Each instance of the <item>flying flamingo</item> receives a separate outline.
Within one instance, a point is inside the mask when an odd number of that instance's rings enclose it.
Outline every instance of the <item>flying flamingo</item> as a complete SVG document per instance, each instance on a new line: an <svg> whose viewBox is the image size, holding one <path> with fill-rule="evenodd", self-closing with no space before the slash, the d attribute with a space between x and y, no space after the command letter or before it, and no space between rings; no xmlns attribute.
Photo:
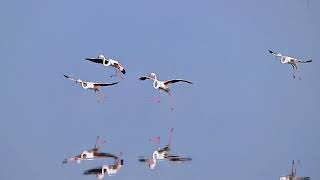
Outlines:
<svg viewBox="0 0 320 180"><path fill-rule="evenodd" d="M80 79L77 79L77 80L70 77L66 75L64 75L64 77L70 80L76 82L74 83L78 83L82 85L80 86L84 89L92 90L96 93L97 91L101 96L102 94L102 98L104 98L104 93L103 95L100 91L100 88L106 86L111 86L117 84L118 84L118 82L112 83L100 83L90 82L84 81ZM99 97L97 97L97 101L99 102Z"/></svg>
<svg viewBox="0 0 320 180"><path fill-rule="evenodd" d="M102 64L107 67L110 66L114 67L116 70L116 74L114 75L109 76L111 77L118 76L118 70L120 75L120 76L123 80L124 77L122 75L126 74L126 72L123 65L118 62L118 61L111 59L106 58L104 55L99 55L99 56L92 58L86 58L84 59L95 63Z"/></svg>
<svg viewBox="0 0 320 180"><path fill-rule="evenodd" d="M303 63L309 63L313 61L311 60L307 60L307 61L296 59L292 57L286 56L281 55L283 54L272 52L274 51L268 50L270 54L274 55L275 56L277 57L275 58L281 58L278 60L280 60L282 64L288 64L292 65L293 70L292 71L294 80L296 76L295 73L296 72L298 71L298 64ZM299 80L301 80L301 77L299 77Z"/></svg>
<svg viewBox="0 0 320 180"><path fill-rule="evenodd" d="M158 80L156 74L154 73L149 74L151 75L146 76L142 76L138 79L142 81L147 80L153 80L153 87L155 90L159 90L158 99L156 102L160 103L160 91L163 91L169 94L169 97L171 97L171 92L170 85L179 82L184 82L190 84L194 84L191 82L186 80L180 79L175 79L163 81ZM172 103L170 100L171 106L171 110L173 110Z"/></svg>
<svg viewBox="0 0 320 180"><path fill-rule="evenodd" d="M170 133L169 139L169 143L165 146L162 148L160 148L160 137L156 137L151 139L150 140L155 142L158 146L158 150L156 150L152 153L152 157L150 158L146 158L142 156L141 155L138 159L139 162L147 163L148 164L150 169L155 169L155 168L157 161L161 161L166 160L170 162L183 162L190 161L193 159L189 157L183 157L171 154L171 143L173 128L171 128Z"/></svg>
<svg viewBox="0 0 320 180"><path fill-rule="evenodd" d="M100 146L105 143L107 142L105 141L99 142L99 136L97 136L95 145L93 149L83 151L78 155L64 159L62 163L65 164L70 162L73 161L77 162L78 164L83 160L93 160L97 158L112 158L117 159L119 158L115 155L108 153L100 152Z"/></svg>
<svg viewBox="0 0 320 180"><path fill-rule="evenodd" d="M94 168L84 171L83 175L96 175L97 179L101 180L102 179L103 179L105 175L111 176L115 176L120 170L124 163L123 164L124 160L121 158L120 158L122 154L122 152L121 152L118 159L115 159L114 164L112 165L105 165L95 168Z"/></svg>

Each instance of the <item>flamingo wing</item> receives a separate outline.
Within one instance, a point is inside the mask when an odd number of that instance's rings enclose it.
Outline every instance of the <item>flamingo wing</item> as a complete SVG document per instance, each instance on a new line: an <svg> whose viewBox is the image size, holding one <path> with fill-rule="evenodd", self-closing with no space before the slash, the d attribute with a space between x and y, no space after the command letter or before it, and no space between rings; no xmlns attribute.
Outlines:
<svg viewBox="0 0 320 180"><path fill-rule="evenodd" d="M96 152L94 152L94 156L98 157L102 157L109 158L107 157L111 158L118 159L118 156L115 155L110 153Z"/></svg>
<svg viewBox="0 0 320 180"><path fill-rule="evenodd" d="M113 83L94 83L95 86L111 86L119 83L120 82L117 82Z"/></svg>
<svg viewBox="0 0 320 180"><path fill-rule="evenodd" d="M178 162L192 161L191 160L193 159L189 157L182 157L175 155L168 155L164 157L169 161Z"/></svg>
<svg viewBox="0 0 320 180"><path fill-rule="evenodd" d="M168 80L163 83L166 85L171 84L179 82L183 82L191 84L192 84L194 83L186 80L180 79L174 79L172 80Z"/></svg>
<svg viewBox="0 0 320 180"><path fill-rule="evenodd" d="M94 174L98 174L102 172L102 167L96 167L98 168L94 168L84 171L84 173L82 174L87 175Z"/></svg>
<svg viewBox="0 0 320 180"><path fill-rule="evenodd" d="M95 63L103 64L103 59L95 58L86 58L84 59ZM108 61L109 60L106 60L106 64Z"/></svg>

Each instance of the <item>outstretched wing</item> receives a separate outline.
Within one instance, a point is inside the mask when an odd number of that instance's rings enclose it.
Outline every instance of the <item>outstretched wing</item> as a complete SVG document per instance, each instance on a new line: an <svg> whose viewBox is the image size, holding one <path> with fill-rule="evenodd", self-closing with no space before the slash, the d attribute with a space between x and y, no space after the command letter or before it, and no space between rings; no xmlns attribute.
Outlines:
<svg viewBox="0 0 320 180"><path fill-rule="evenodd" d="M166 85L171 84L179 82L183 82L191 84L192 84L194 83L186 80L180 79L172 79L174 80L170 80L164 81L165 86Z"/></svg>
<svg viewBox="0 0 320 180"><path fill-rule="evenodd" d="M95 63L103 64L103 59L95 58L86 58L84 59ZM105 63L108 63L108 61L107 59Z"/></svg>
<svg viewBox="0 0 320 180"><path fill-rule="evenodd" d="M308 61L300 60L297 59L296 61L300 63L309 63L313 61L311 60L306 60Z"/></svg>
<svg viewBox="0 0 320 180"><path fill-rule="evenodd" d="M110 153L96 152L94 152L94 156L98 157L107 158L111 158L118 159L118 156L115 155Z"/></svg>
<svg viewBox="0 0 320 180"><path fill-rule="evenodd" d="M98 167L96 168L91 169L84 171L84 173L82 174L86 175L97 174L102 172L102 167Z"/></svg>
<svg viewBox="0 0 320 180"><path fill-rule="evenodd" d="M182 157L175 155L168 155L164 157L169 161L176 162L181 162L190 161L193 159L189 157Z"/></svg>
<svg viewBox="0 0 320 180"><path fill-rule="evenodd" d="M94 83L95 86L111 86L119 83L120 82L117 82L113 83Z"/></svg>
<svg viewBox="0 0 320 180"><path fill-rule="evenodd" d="M77 80L70 77L71 76L64 75L64 77L72 81L78 82L77 81Z"/></svg>

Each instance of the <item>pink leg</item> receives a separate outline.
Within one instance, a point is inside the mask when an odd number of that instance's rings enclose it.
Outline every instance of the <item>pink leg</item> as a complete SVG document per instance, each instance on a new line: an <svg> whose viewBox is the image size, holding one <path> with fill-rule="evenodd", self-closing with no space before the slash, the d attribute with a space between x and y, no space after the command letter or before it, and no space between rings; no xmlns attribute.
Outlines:
<svg viewBox="0 0 320 180"><path fill-rule="evenodd" d="M119 69L116 69L116 74L114 75L109 76L111 77L115 77L120 76L121 79L125 79L124 78L122 75L122 74ZM119 71L119 72L118 73L118 71Z"/></svg>
<svg viewBox="0 0 320 180"><path fill-rule="evenodd" d="M105 96L102 92L101 94L98 90L97 98L97 102L99 103L102 102L105 98Z"/></svg>
<svg viewBox="0 0 320 180"><path fill-rule="evenodd" d="M158 92L158 96L157 96L150 100L155 103L160 103L161 102L160 99L161 99L160 96L160 89Z"/></svg>
<svg viewBox="0 0 320 180"><path fill-rule="evenodd" d="M111 75L110 77L114 77L118 76L118 72L116 68L116 74L115 75Z"/></svg>
<svg viewBox="0 0 320 180"><path fill-rule="evenodd" d="M170 110L173 111L173 102L172 97L170 92L169 94L169 99L170 103L169 101L170 105Z"/></svg>

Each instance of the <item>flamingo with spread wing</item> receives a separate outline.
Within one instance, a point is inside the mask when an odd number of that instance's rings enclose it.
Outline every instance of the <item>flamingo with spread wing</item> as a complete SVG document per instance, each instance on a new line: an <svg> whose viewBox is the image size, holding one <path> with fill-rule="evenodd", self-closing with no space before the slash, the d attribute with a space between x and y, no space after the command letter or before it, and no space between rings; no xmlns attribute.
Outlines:
<svg viewBox="0 0 320 180"><path fill-rule="evenodd" d="M94 148L89 150L83 151L78 155L76 156L64 159L62 163L65 164L74 161L78 163L78 164L83 160L93 160L97 158L111 158L118 159L118 157L116 155L109 153L100 152L100 146L105 143L107 142L105 141L99 142L100 137L98 136L97 135L96 142Z"/></svg>
<svg viewBox="0 0 320 180"><path fill-rule="evenodd" d="M147 163L150 169L155 169L155 167L157 163L157 161L161 161L165 160L171 162L183 162L190 161L193 159L190 157L183 157L176 155L172 155L171 152L171 143L173 128L171 128L170 133L169 142L167 145L162 148L160 148L160 137L156 137L151 139L151 141L155 141L158 146L158 150L156 150L152 153L152 157L150 158L145 158L144 156L140 156L138 159L138 161L143 163Z"/></svg>

